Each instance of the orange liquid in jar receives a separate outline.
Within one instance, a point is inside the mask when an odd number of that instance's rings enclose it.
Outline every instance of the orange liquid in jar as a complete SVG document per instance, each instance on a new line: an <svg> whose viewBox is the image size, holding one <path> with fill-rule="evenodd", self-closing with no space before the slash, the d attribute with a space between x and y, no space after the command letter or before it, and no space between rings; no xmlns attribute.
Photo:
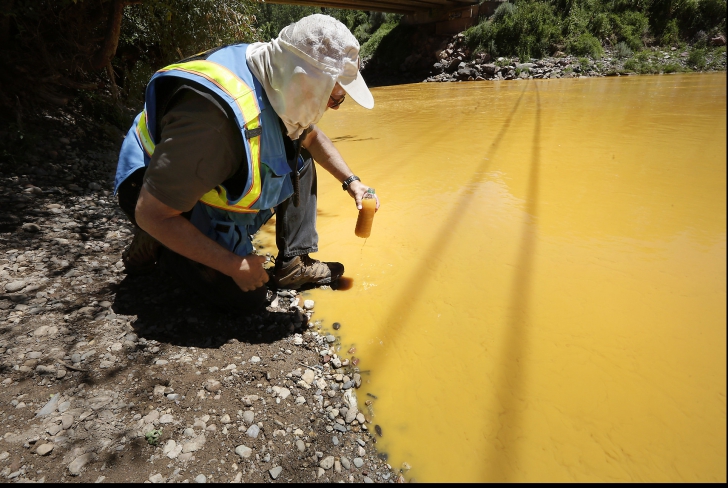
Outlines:
<svg viewBox="0 0 728 488"><path fill-rule="evenodd" d="M376 198L364 198L362 201L362 208L359 212L355 230L355 235L362 238L367 238L370 236L372 223L376 208Z"/></svg>

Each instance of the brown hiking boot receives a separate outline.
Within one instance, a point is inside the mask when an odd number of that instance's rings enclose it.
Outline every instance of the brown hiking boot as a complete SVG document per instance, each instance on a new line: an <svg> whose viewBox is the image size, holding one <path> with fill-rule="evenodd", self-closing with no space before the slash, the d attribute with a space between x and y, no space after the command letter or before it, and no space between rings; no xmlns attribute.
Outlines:
<svg viewBox="0 0 728 488"><path fill-rule="evenodd" d="M273 280L279 288L298 289L305 285L311 285L315 286L320 285L329 284L337 280L343 275L344 267L341 263L333 262L322 262L311 258L307 255L295 256L289 260L287 264L283 264L283 259L277 260L273 276Z"/></svg>
<svg viewBox="0 0 728 488"><path fill-rule="evenodd" d="M162 245L147 233L140 229L136 229L134 237L131 243L122 253L122 260L125 266L125 272L128 274L145 274L151 272L154 268L158 260Z"/></svg>

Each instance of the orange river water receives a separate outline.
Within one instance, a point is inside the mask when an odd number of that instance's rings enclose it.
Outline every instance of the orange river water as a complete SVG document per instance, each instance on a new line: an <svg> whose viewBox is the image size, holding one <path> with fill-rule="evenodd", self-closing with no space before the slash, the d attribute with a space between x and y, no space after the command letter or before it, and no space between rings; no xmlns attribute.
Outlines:
<svg viewBox="0 0 728 488"><path fill-rule="evenodd" d="M345 263L345 289L316 289L304 294L316 302L314 318L341 339L343 358L352 344L365 381L358 393L360 410L367 412L365 400L372 400L373 422L383 431L376 446L397 470L406 462L405 478L424 482L529 481L655 482L726 481L726 73L563 80L418 84L373 89L376 105L370 112L348 101L337 111L329 111L319 123L363 182L374 187L382 202L367 241L354 235L357 210L338 182L319 169L319 259ZM335 320L343 324L337 332L330 327Z"/></svg>

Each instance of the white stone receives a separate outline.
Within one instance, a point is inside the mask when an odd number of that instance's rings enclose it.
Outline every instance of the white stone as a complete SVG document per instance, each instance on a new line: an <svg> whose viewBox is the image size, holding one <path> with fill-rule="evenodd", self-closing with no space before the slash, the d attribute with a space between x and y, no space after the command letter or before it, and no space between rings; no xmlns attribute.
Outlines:
<svg viewBox="0 0 728 488"><path fill-rule="evenodd" d="M269 472L270 475L273 480L277 479L279 475L280 475L282 471L282 467L278 466L275 467L270 469Z"/></svg>
<svg viewBox="0 0 728 488"><path fill-rule="evenodd" d="M315 378L315 374L312 370L308 369L306 369L306 370L302 375L302 379L306 384L311 385L313 382Z"/></svg>
<svg viewBox="0 0 728 488"><path fill-rule="evenodd" d="M244 445L240 445L235 448L235 453L242 458L245 459L249 458L252 454L252 449Z"/></svg>
<svg viewBox="0 0 728 488"><path fill-rule="evenodd" d="M334 464L334 456L327 456L319 463L320 467L326 470L328 470L332 468Z"/></svg>
<svg viewBox="0 0 728 488"><path fill-rule="evenodd" d="M181 444L177 444L174 440L170 439L164 446L163 454L167 456L167 457L171 459L175 459L182 451L183 447Z"/></svg>
<svg viewBox="0 0 728 488"><path fill-rule="evenodd" d="M86 453L74 459L68 466L69 471L72 475L77 476L81 473L83 469L93 458L93 453Z"/></svg>
<svg viewBox="0 0 728 488"><path fill-rule="evenodd" d="M55 447L53 443L46 443L39 446L36 450L36 454L43 456L44 456L50 453L54 448Z"/></svg>

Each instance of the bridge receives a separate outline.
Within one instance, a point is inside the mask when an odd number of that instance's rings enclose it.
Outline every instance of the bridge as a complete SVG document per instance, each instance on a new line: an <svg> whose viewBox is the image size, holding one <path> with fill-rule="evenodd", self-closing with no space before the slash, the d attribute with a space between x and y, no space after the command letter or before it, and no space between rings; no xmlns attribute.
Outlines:
<svg viewBox="0 0 728 488"><path fill-rule="evenodd" d="M460 32L477 23L479 17L491 15L500 4L506 0L485 0L479 5L479 0L262 0L261 3L324 7L368 11L375 11L404 14L403 22L410 24L435 24L436 34L448 35Z"/></svg>

